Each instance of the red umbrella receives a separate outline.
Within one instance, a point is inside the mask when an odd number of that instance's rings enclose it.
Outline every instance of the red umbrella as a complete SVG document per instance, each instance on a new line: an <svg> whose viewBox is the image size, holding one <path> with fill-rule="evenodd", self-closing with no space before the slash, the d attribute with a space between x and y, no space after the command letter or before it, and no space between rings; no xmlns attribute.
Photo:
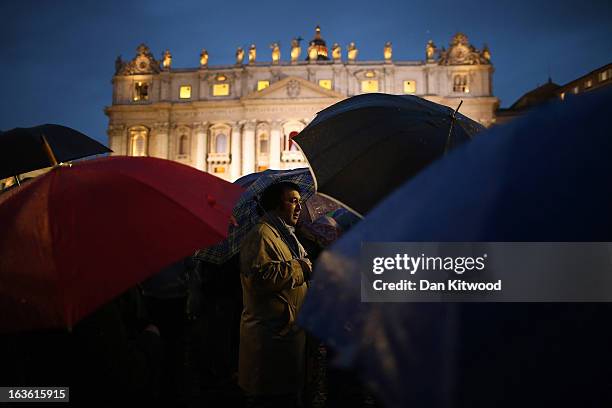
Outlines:
<svg viewBox="0 0 612 408"><path fill-rule="evenodd" d="M128 288L198 249L217 243L226 237L232 209L244 189L211 175L172 161L152 158L109 157L76 164L71 167L58 167L43 176L0 196L0 327L3 332L39 328L70 327L80 319Z"/></svg>

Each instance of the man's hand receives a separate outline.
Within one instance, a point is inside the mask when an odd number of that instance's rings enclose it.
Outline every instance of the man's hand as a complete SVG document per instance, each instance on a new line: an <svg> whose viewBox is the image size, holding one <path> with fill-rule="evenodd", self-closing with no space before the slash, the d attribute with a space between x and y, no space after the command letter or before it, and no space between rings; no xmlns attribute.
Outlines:
<svg viewBox="0 0 612 408"><path fill-rule="evenodd" d="M304 280L305 282L310 280L312 272L312 264L308 258L299 258L298 261L299 261L301 266L302 266L302 270L304 275Z"/></svg>

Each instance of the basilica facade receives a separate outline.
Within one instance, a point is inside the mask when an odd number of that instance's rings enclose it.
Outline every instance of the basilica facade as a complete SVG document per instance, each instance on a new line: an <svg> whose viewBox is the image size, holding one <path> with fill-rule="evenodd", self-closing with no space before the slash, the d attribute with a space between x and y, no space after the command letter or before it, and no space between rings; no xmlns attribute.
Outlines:
<svg viewBox="0 0 612 408"><path fill-rule="evenodd" d="M176 68L172 66L172 54L166 50L158 61L144 43L138 47L136 56L130 62L117 58L113 86L113 101L104 111L109 118L108 134L110 147L116 155L153 156L177 161L232 181L243 175L266 169L286 169L306 166L305 159L292 140L315 116L317 112L347 97L369 92L397 94L413 94L455 108L463 101L461 112L486 126L493 124L498 100L492 93L492 66L486 45L481 51L472 46L465 35L459 33L452 38L448 49L438 48L430 40L425 47L424 59L420 61L399 61L394 59L392 44L387 42L382 49L382 59L377 61L359 61L357 45L352 43L344 50L335 42L329 49L318 26L313 39L303 48L298 38L293 40L288 58L283 59L279 45L274 43L267 49L271 55L270 61L260 62L256 45L237 49L235 64L223 66L208 65L208 52L202 49L198 68Z"/></svg>

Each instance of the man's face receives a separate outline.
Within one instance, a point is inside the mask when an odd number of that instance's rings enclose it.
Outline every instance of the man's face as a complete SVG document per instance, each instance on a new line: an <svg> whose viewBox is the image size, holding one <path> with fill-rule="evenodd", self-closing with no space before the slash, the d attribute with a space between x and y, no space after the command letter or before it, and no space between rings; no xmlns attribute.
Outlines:
<svg viewBox="0 0 612 408"><path fill-rule="evenodd" d="M277 211L278 216L286 223L291 226L295 226L297 223L300 215L301 209L301 197L298 191L292 189L288 189L283 192L280 206Z"/></svg>

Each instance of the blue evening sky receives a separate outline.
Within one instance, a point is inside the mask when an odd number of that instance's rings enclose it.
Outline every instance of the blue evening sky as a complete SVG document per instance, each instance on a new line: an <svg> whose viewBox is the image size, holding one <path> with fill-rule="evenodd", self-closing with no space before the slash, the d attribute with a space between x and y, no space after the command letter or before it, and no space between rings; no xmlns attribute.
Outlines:
<svg viewBox="0 0 612 408"><path fill-rule="evenodd" d="M394 60L423 60L426 41L432 39L438 47L447 46L454 33L462 31L478 49L486 42L491 50L494 67L494 95L500 98L502 107L510 106L520 95L547 81L549 73L556 83L563 84L612 61L612 7L608 0L583 1L571 0L547 1L540 0L488 1L465 0L291 1L266 0L258 1L120 1L2 0L0 7L0 42L3 56L0 68L2 83L0 106L0 129L48 123L57 123L73 127L107 144L107 119L102 109L111 103L111 84L115 59L120 53L126 61L134 56L136 47L144 41L159 60L163 49L170 49L173 56L173 67L197 67L201 48L209 50L209 65L232 64L236 47L255 43L258 47L258 61L270 60L269 43L280 41L283 61L288 59L290 41L295 35L310 40L318 23L328 46L337 41L345 49L349 41L357 42L360 60L381 59L385 41L393 42Z"/></svg>

